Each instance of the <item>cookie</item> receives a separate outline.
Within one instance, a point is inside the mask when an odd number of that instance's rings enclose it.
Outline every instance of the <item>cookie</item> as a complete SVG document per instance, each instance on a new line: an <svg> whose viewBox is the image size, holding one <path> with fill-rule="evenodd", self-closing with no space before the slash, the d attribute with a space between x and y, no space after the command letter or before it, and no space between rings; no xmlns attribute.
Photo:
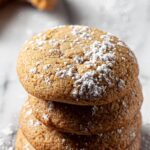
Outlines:
<svg viewBox="0 0 150 150"><path fill-rule="evenodd" d="M38 34L34 36L28 41L25 44L22 48L18 58L17 65L17 70L20 81L28 93L32 95L41 99L61 102L79 105L97 105L106 104L112 102L128 93L130 88L135 82L137 79L139 70L138 69L138 65L136 59L134 55L128 47L119 39L111 34L92 27L82 26L62 26L51 29L46 32Z"/></svg>
<svg viewBox="0 0 150 150"><path fill-rule="evenodd" d="M19 129L18 131L16 143L16 150L35 150L33 147L27 140L24 136L21 130ZM140 150L140 139L141 141L140 133L131 144L131 145L124 149L127 150ZM49 150L51 150L50 148Z"/></svg>
<svg viewBox="0 0 150 150"><path fill-rule="evenodd" d="M50 150L48 149L55 150L66 150L64 149L71 150L81 149L83 148L91 150L96 149L101 149L99 150L106 149L110 149L121 150L127 147L135 138L141 127L141 116L139 112L134 119L125 127L118 128L118 129L96 135L87 136L83 135L78 135L66 133L63 133L58 131L53 127L48 127L46 126L36 119L30 110L32 108L28 105L24 105L20 118L20 127L24 135L37 150Z"/></svg>
<svg viewBox="0 0 150 150"><path fill-rule="evenodd" d="M141 150L141 133L139 133L137 137L135 139L130 145L128 148L125 149L130 150Z"/></svg>
<svg viewBox="0 0 150 150"><path fill-rule="evenodd" d="M15 150L36 150L34 148L28 141L24 136L22 133L22 132L19 128L18 130L16 140Z"/></svg>
<svg viewBox="0 0 150 150"><path fill-rule="evenodd" d="M58 0L25 0L31 3L32 5L41 10L50 10L54 8L58 2Z"/></svg>
<svg viewBox="0 0 150 150"><path fill-rule="evenodd" d="M0 7L8 1L6 0L0 0Z"/></svg>
<svg viewBox="0 0 150 150"><path fill-rule="evenodd" d="M100 133L116 129L125 125L132 120L141 107L143 99L141 88L141 87L138 81L132 89L126 96L111 103L99 106L82 106L66 104L55 102L50 102L38 99L38 98L31 96L29 96L28 101L32 108L33 109L29 111L32 111L35 117L47 126L53 126L62 132L66 132L84 135Z"/></svg>

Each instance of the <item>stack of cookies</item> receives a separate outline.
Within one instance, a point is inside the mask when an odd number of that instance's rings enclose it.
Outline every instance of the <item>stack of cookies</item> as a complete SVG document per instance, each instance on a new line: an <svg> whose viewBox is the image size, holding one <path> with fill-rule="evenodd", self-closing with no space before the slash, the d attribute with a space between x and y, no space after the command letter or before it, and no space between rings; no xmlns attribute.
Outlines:
<svg viewBox="0 0 150 150"><path fill-rule="evenodd" d="M82 26L61 26L49 30L46 32L38 34L24 44L20 53L17 64L17 70L20 81L29 94L28 98L23 107L20 116L20 128L18 132L16 144L16 150L22 150L26 149L31 150L140 150L140 145L141 115L140 110L143 99L140 83L138 79L139 70L135 56L125 43L118 38L111 34L92 27Z"/></svg>

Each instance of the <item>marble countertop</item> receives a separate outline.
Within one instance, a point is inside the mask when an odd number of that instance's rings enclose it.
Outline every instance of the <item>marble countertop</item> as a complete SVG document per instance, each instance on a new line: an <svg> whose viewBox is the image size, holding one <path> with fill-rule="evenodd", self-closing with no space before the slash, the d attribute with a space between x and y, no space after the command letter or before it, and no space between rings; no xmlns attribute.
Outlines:
<svg viewBox="0 0 150 150"><path fill-rule="evenodd" d="M52 27L65 24L82 24L86 25L95 26L102 29L110 32L117 35L127 43L135 53L137 57L139 63L140 69L140 79L143 87L144 101L142 108L143 120L143 124L149 124L150 122L150 69L148 69L150 64L150 30L148 30L150 23L150 1L148 0L107 0L66 0L61 0L58 6L54 11L50 12L38 11L30 6L19 3L12 3L3 8L0 9L0 121L0 130L12 122L17 122L18 114L20 110L21 106L26 99L27 94L26 93L20 84L17 78L16 71L16 61L19 50L23 43L34 34Z"/></svg>

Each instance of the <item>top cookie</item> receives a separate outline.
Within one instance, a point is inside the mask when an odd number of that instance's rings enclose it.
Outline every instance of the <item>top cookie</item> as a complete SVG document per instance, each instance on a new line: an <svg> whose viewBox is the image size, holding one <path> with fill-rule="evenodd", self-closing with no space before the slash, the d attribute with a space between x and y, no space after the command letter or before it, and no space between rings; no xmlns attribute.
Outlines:
<svg viewBox="0 0 150 150"><path fill-rule="evenodd" d="M138 65L136 59L134 55L124 42L123 42L118 38L111 34L92 27L82 26L76 26L62 26L51 29L46 32L33 36L30 40L26 42L22 49L18 58L17 66L17 70L19 78L22 84L28 93L42 99L47 100L56 101L80 105L97 105L106 104L115 100L119 97L124 96L129 90L131 85L137 80L138 74Z"/></svg>

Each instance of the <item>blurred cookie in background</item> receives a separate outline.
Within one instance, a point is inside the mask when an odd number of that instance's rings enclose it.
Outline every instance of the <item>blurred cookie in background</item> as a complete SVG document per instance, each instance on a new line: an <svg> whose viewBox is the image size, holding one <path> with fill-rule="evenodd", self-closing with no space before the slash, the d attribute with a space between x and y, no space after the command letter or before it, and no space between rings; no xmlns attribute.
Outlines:
<svg viewBox="0 0 150 150"><path fill-rule="evenodd" d="M58 0L24 0L30 3L34 6L40 10L50 10L54 9L58 2Z"/></svg>
<svg viewBox="0 0 150 150"><path fill-rule="evenodd" d="M40 10L50 10L54 9L58 2L58 0L18 0L15 1L21 2L27 2L34 6L35 7ZM0 7L4 5L5 3L9 1L10 2L14 1L16 0L11 0L12 1L6 0L0 0Z"/></svg>
<svg viewBox="0 0 150 150"><path fill-rule="evenodd" d="M1 8L3 4L4 5L8 0L0 0L0 6Z"/></svg>

